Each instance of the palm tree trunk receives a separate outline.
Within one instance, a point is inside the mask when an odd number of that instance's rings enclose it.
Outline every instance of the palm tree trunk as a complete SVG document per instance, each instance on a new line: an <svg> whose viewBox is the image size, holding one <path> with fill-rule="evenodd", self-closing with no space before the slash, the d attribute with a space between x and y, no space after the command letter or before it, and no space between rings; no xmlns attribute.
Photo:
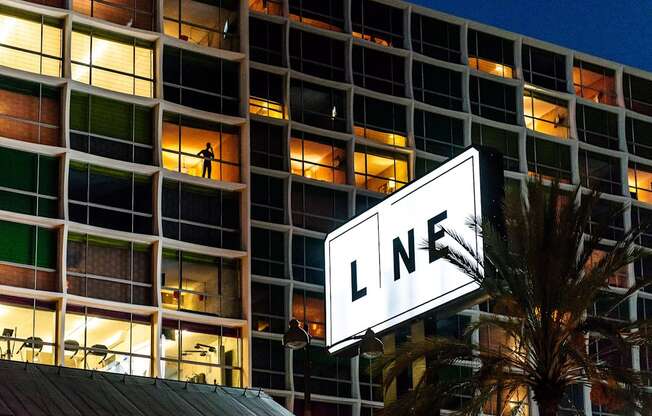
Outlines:
<svg viewBox="0 0 652 416"><path fill-rule="evenodd" d="M546 400L548 401L539 402L538 405L539 416L556 416L558 412L559 402L555 400Z"/></svg>

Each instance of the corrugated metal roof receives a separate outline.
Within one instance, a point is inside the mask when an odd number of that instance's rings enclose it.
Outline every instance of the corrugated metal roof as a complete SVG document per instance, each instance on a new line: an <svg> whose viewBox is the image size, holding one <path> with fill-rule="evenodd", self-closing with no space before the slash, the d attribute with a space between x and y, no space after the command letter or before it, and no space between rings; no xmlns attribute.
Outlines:
<svg viewBox="0 0 652 416"><path fill-rule="evenodd" d="M293 416L290 412L262 391L213 386L167 380L97 372L36 364L23 363L0 360L0 416L52 416L56 415L87 416L123 415L150 416L182 415L187 416Z"/></svg>

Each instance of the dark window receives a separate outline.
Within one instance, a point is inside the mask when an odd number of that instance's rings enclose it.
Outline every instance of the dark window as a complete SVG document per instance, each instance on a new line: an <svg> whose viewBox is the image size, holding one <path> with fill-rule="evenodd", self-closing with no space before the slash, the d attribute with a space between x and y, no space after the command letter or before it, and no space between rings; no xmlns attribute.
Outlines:
<svg viewBox="0 0 652 416"><path fill-rule="evenodd" d="M486 146L497 150L503 154L503 163L504 169L519 172L519 164L518 133L507 131L490 126L473 123L472 128L472 143L477 145Z"/></svg>
<svg viewBox="0 0 652 416"><path fill-rule="evenodd" d="M354 95L354 131L355 135L395 146L405 146L407 133L406 122L406 110L405 106L360 95Z"/></svg>
<svg viewBox="0 0 652 416"><path fill-rule="evenodd" d="M58 244L58 231L26 224L0 221L0 284L31 289L50 291L60 291L59 279L57 274Z"/></svg>
<svg viewBox="0 0 652 416"><path fill-rule="evenodd" d="M325 280L324 275L325 271L324 258L324 241L315 238L294 234L292 240L292 274L293 280L314 284L323 285Z"/></svg>
<svg viewBox="0 0 652 416"><path fill-rule="evenodd" d="M291 29L289 45L290 63L292 69L301 72L321 78L343 82L345 79L345 46L344 42L297 29Z"/></svg>
<svg viewBox="0 0 652 416"><path fill-rule="evenodd" d="M251 289L252 331L271 332L283 334L286 330L286 317L285 319L286 303L285 288L281 286L256 282L251 282Z"/></svg>
<svg viewBox="0 0 652 416"><path fill-rule="evenodd" d="M464 148L463 120L449 117L420 110L415 110L414 115L414 132L416 149L447 157L452 157L460 153Z"/></svg>
<svg viewBox="0 0 652 416"><path fill-rule="evenodd" d="M146 107L79 92L72 90L70 101L70 145L72 149L100 156L131 162L146 164L153 164L153 116L152 109Z"/></svg>
<svg viewBox="0 0 652 416"><path fill-rule="evenodd" d="M295 182L292 183L292 213L293 225L304 228L326 233L343 224L348 217L348 196L346 192L338 191L321 187Z"/></svg>
<svg viewBox="0 0 652 416"><path fill-rule="evenodd" d="M641 227L642 232L641 236L638 240L638 243L647 248L652 248L652 231L649 227L645 228L650 224L652 224L652 210L635 205L631 205L631 219L632 227ZM636 272L636 277L649 276L648 269L652 271L649 267L652 267L652 257L647 257L635 264L635 272L637 267L645 269L646 273ZM648 286L642 290L649 292L652 292L652 287Z"/></svg>
<svg viewBox="0 0 652 416"><path fill-rule="evenodd" d="M617 105L617 97L615 87L615 72L616 71L578 60L574 60L573 79L575 94L584 98L595 102L613 105Z"/></svg>
<svg viewBox="0 0 652 416"><path fill-rule="evenodd" d="M581 184L584 186L597 189L599 191L618 195L622 195L620 160L616 158L580 149L578 155Z"/></svg>
<svg viewBox="0 0 652 416"><path fill-rule="evenodd" d="M648 299L639 297L637 300L637 318L640 320L648 320L652 318L652 299ZM640 347L640 369L643 371L649 373L646 375L648 378L652 370L652 347L645 345Z"/></svg>
<svg viewBox="0 0 652 416"><path fill-rule="evenodd" d="M293 121L311 125L316 127L343 132L347 130L346 115L346 92L329 88L299 80L292 80L290 93L291 97L290 110L291 108L291 117Z"/></svg>
<svg viewBox="0 0 652 416"><path fill-rule="evenodd" d="M240 72L238 63L215 58L189 51L166 46L163 53L164 98L168 101L205 111L235 115L239 115L239 86Z"/></svg>
<svg viewBox="0 0 652 416"><path fill-rule="evenodd" d="M162 306L169 309L194 312L230 318L242 318L241 286L240 263L238 259L219 258L207 255L164 248L162 253L161 274L161 298Z"/></svg>
<svg viewBox="0 0 652 416"><path fill-rule="evenodd" d="M514 78L514 42L497 36L470 29L468 31L468 42L469 66L480 71L505 78Z"/></svg>
<svg viewBox="0 0 652 416"><path fill-rule="evenodd" d="M376 205L384 199L368 195L357 192L356 194L355 203L356 207L355 208L355 214L357 215L371 208Z"/></svg>
<svg viewBox="0 0 652 416"><path fill-rule="evenodd" d="M285 349L280 341L257 338L252 338L252 357L253 379L252 385L264 388L277 389L282 390L286 388L285 383Z"/></svg>
<svg viewBox="0 0 652 416"><path fill-rule="evenodd" d="M53 218L59 218L59 181L60 163L58 158L36 154L5 148L0 148L0 190L0 209L10 211Z"/></svg>
<svg viewBox="0 0 652 416"><path fill-rule="evenodd" d="M415 164L415 179L421 178L434 170L438 167L443 163L429 159L418 157L416 157Z"/></svg>
<svg viewBox="0 0 652 416"><path fill-rule="evenodd" d="M286 170L285 155L285 147L286 139L283 127L264 123L252 120L250 130L251 147L250 156L252 165L265 168L279 170Z"/></svg>
<svg viewBox="0 0 652 416"><path fill-rule="evenodd" d="M355 85L389 95L405 96L405 76L404 59L403 57L360 46L354 45L352 54L353 58L353 76Z"/></svg>
<svg viewBox="0 0 652 416"><path fill-rule="evenodd" d="M383 402L383 378L382 371L373 365L376 363L372 360L360 356L359 361L359 371L360 393L362 399L372 401ZM365 409L369 411L365 414L365 410L363 407L361 414L363 416L377 416L381 414L379 409L374 409L372 414L372 408Z"/></svg>
<svg viewBox="0 0 652 416"><path fill-rule="evenodd" d="M352 0L351 5L351 18L352 22L353 36L367 40L383 46L390 46L398 48L403 48L403 10L370 0Z"/></svg>
<svg viewBox="0 0 652 416"><path fill-rule="evenodd" d="M265 175L251 174L251 217L255 220L285 224L286 220L284 207L285 195L285 188L283 179L266 176Z"/></svg>
<svg viewBox="0 0 652 416"><path fill-rule="evenodd" d="M60 90L57 88L12 78L0 76L0 102L13 104L0 107L0 136L23 141L55 146L59 146L61 142L61 114L60 107L61 101Z"/></svg>
<svg viewBox="0 0 652 416"><path fill-rule="evenodd" d="M528 136L526 148L528 165L528 173L531 175L539 175L544 178L552 180L557 180L564 183L570 183L572 179L571 169L570 152L569 146L544 139Z"/></svg>
<svg viewBox="0 0 652 416"><path fill-rule="evenodd" d="M140 29L149 30L153 30L153 7L152 0L147 0L131 1L127 2L118 0L71 0L73 10L80 13L99 19L101 19L117 24Z"/></svg>
<svg viewBox="0 0 652 416"><path fill-rule="evenodd" d="M527 45L523 45L522 50L522 63L524 75L524 80L529 83L553 90L567 92L566 76L565 57L562 55Z"/></svg>
<svg viewBox="0 0 652 416"><path fill-rule="evenodd" d="M285 118L284 93L284 84L282 76L254 69L250 69L250 87L249 112L256 115L281 119Z"/></svg>
<svg viewBox="0 0 652 416"><path fill-rule="evenodd" d="M433 58L455 63L460 63L460 26L430 17L412 13L411 16L411 38L413 51Z"/></svg>
<svg viewBox="0 0 652 416"><path fill-rule="evenodd" d="M78 162L71 162L69 172L69 217L71 221L110 229L145 234L153 233L152 214L152 181L150 177L141 175Z"/></svg>
<svg viewBox="0 0 652 416"><path fill-rule="evenodd" d="M273 23L268 21L250 17L249 24L249 28L250 58L254 61L256 61L271 65L282 66L283 60L283 34L284 30L283 25Z"/></svg>
<svg viewBox="0 0 652 416"><path fill-rule="evenodd" d="M239 47L239 11L240 5L238 1L230 0L212 0L208 1L202 0L163 0L163 30L165 34L190 43L219 49L237 51Z"/></svg>
<svg viewBox="0 0 652 416"><path fill-rule="evenodd" d="M416 100L435 106L458 111L462 111L462 88L461 73L444 68L415 61L413 63L413 93Z"/></svg>
<svg viewBox="0 0 652 416"><path fill-rule="evenodd" d="M285 237L283 233L275 231L259 228L251 228L252 274L269 277L282 278L287 278L287 273L285 263Z"/></svg>
<svg viewBox="0 0 652 416"><path fill-rule="evenodd" d="M482 78L470 76L470 97L472 113L496 121L512 124L516 124L516 91L515 87Z"/></svg>
<svg viewBox="0 0 652 416"><path fill-rule="evenodd" d="M310 356L312 364L311 371L311 389L312 393L336 397L351 397L352 391L350 358L345 356L343 357L337 357L332 355L324 348L313 346L310 352ZM305 349L297 350L293 353L293 364L295 389L299 391L304 391L304 381ZM315 415L335 415L336 413L315 413Z"/></svg>
<svg viewBox="0 0 652 416"><path fill-rule="evenodd" d="M652 80L644 79L628 74L623 74L623 86L625 101L625 106L629 109L645 115L652 116Z"/></svg>
<svg viewBox="0 0 652 416"><path fill-rule="evenodd" d="M197 186L179 182L167 180L163 182L162 198L163 236L177 240L198 244L240 250L240 208L239 195L235 192L225 191Z"/></svg>
<svg viewBox="0 0 652 416"><path fill-rule="evenodd" d="M597 109L593 107L578 104L576 107L576 115L578 136L579 140L586 142L593 145L615 150L619 150L618 125L618 115L614 113Z"/></svg>
<svg viewBox="0 0 652 416"><path fill-rule="evenodd" d="M626 138L628 150L631 153L645 158L652 159L652 123L646 122L638 119L627 117L626 120Z"/></svg>
<svg viewBox="0 0 652 416"><path fill-rule="evenodd" d="M143 305L153 305L152 269L152 251L149 245L116 240L97 236L69 233L67 244L67 270L66 274L68 293L76 295L113 301Z"/></svg>
<svg viewBox="0 0 652 416"><path fill-rule="evenodd" d="M588 232L605 239L618 240L622 238L624 234L623 207L621 203L601 198L593 208L589 222ZM625 303L625 309L627 304Z"/></svg>
<svg viewBox="0 0 652 416"><path fill-rule="evenodd" d="M289 5L290 19L298 21L308 25L323 29L331 30L340 32L344 27L344 3L340 0L289 0Z"/></svg>

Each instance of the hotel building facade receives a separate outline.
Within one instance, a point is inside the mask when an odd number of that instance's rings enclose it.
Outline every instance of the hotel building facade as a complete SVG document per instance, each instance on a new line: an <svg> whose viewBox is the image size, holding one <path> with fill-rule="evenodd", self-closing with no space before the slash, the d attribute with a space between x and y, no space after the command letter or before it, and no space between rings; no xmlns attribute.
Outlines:
<svg viewBox="0 0 652 416"><path fill-rule="evenodd" d="M610 207L626 206L621 218L610 224L606 243L652 215L652 74L554 45L400 1L331 0L4 0L0 8L0 261L0 354L2 359L231 386L261 387L298 416L303 413L304 352L285 350L280 341L292 316L305 323L311 335L313 415L373 415L384 405L380 377L369 373L370 362L357 357L330 357L325 350L323 239L326 233L473 144L495 147L503 153L507 186L520 186L529 175L559 178L564 184L599 188L605 195L592 221L601 223ZM459 336L468 322L492 311L488 303L445 317L426 316L384 337L388 350L407 340L435 334ZM599 416L615 413L585 388L570 391L565 406ZM652 293L642 292L613 314L613 320L652 315ZM622 291L651 266L640 262L612 277L609 290ZM623 358L642 371L652 370L652 352L642 348ZM410 388L416 370L400 377L387 393L390 398ZM473 338L480 343L508 342L496 333L476 333ZM640 245L652 247L652 236L645 235ZM602 313L599 302L590 313ZM599 354L599 341L590 345Z"/></svg>

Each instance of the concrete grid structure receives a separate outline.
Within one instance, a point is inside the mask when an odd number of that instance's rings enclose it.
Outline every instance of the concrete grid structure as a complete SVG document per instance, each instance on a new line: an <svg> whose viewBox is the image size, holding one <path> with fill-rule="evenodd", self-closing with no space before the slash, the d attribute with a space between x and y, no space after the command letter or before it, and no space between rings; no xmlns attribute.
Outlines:
<svg viewBox="0 0 652 416"><path fill-rule="evenodd" d="M8 166L0 178L0 241L0 252L3 329L15 330L0 337L2 357L201 382L261 387L297 414L303 414L303 353L284 350L280 341L291 317L304 321L313 337L313 414L372 415L383 403L380 380L367 374L368 363L357 357L330 357L324 352L323 257L321 242L330 230L474 143L495 147L504 153L506 183L519 185L532 173L602 189L606 206L632 204L609 229L612 238L652 213L652 74L643 71L404 2L360 0L145 1L125 4L106 0L6 0L0 10L0 156ZM459 336L466 322L491 311L490 305L483 304L449 317L426 316L384 337L388 349L407 340L437 333ZM569 402L590 414L611 415L586 390L569 392ZM652 294L642 292L613 317L623 320L652 310ZM639 263L613 278L611 290L622 290L649 267ZM202 159L196 156L207 141L214 146L213 179L202 178ZM652 370L648 351L632 351L632 368ZM391 397L409 388L418 371L402 376L387 394ZM500 334L477 333L476 342L501 342ZM107 325L118 336L96 335L99 325ZM32 163L31 176L18 169Z"/></svg>

